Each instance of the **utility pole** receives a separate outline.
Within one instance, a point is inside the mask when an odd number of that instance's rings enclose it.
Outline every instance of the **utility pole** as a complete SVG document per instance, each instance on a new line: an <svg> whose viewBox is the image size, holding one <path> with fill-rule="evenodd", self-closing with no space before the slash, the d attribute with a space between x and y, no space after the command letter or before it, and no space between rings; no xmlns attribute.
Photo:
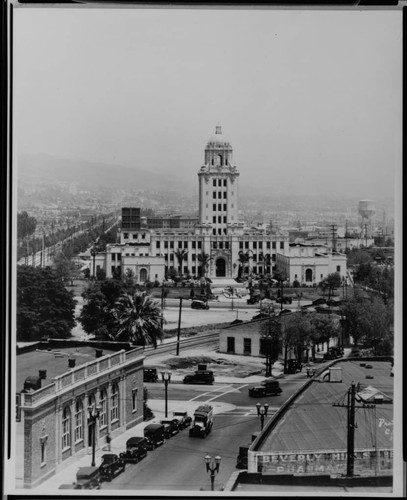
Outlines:
<svg viewBox="0 0 407 500"><path fill-rule="evenodd" d="M374 405L364 405L366 404L358 405L355 404L356 396L356 386L353 381L350 388L347 392L347 402L346 404L342 402L332 404L335 407L343 407L347 408L347 468L346 477L354 477L354 464L355 454L354 450L355 428L357 428L357 424L355 422L355 412L356 408L369 409L374 408Z"/></svg>
<svg viewBox="0 0 407 500"><path fill-rule="evenodd" d="M332 231L332 251L335 252L336 252L336 225L334 224L331 225Z"/></svg>
<svg viewBox="0 0 407 500"><path fill-rule="evenodd" d="M180 333L181 321L182 303L183 298L181 297L180 296L179 313L178 323L177 342L177 346L176 353L177 357L179 355L180 345Z"/></svg>
<svg viewBox="0 0 407 500"><path fill-rule="evenodd" d="M365 245L367 249L367 224L365 224Z"/></svg>
<svg viewBox="0 0 407 500"><path fill-rule="evenodd" d="M348 233L348 221L346 218L345 223L345 252L347 249Z"/></svg>

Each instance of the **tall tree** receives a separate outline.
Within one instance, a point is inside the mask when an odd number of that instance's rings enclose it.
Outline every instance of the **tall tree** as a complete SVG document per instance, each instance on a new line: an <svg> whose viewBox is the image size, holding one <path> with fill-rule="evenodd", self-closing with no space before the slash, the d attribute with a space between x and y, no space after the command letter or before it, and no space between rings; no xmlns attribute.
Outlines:
<svg viewBox="0 0 407 500"><path fill-rule="evenodd" d="M103 281L91 282L82 294L85 303L78 318L85 332L89 334L94 334L103 337L115 332L116 328L116 320L115 316L116 302L122 294L132 289L127 288L126 283L120 280L112 279L104 279Z"/></svg>
<svg viewBox="0 0 407 500"><path fill-rule="evenodd" d="M133 295L127 294L120 297L117 302L115 315L117 319L118 327L116 333L110 336L115 340L119 340L131 342L137 345L150 345L157 346L157 341L163 337L163 333L161 327L161 311L159 303L144 292L136 292Z"/></svg>
<svg viewBox="0 0 407 500"><path fill-rule="evenodd" d="M29 236L35 232L37 221L34 217L28 215L27 211L22 211L24 212L17 213L17 237L23 239Z"/></svg>
<svg viewBox="0 0 407 500"><path fill-rule="evenodd" d="M326 276L320 283L320 287L323 289L327 289L328 291L328 301L331 297L331 294L333 294L334 290L338 289L341 285L341 278L339 272L334 272L336 273L331 273Z"/></svg>
<svg viewBox="0 0 407 500"><path fill-rule="evenodd" d="M31 266L17 266L17 341L34 341L46 336L58 338L65 338L70 336L72 329L75 325L74 315L75 311L75 302L72 292L66 290L61 281L54 271L49 268L35 268Z"/></svg>
<svg viewBox="0 0 407 500"><path fill-rule="evenodd" d="M252 250L248 250L244 253L241 249L238 253L238 262L239 266L238 271L238 279L242 279L245 275L245 271L248 265L248 264L253 257L252 252L253 254Z"/></svg>
<svg viewBox="0 0 407 500"><path fill-rule="evenodd" d="M198 254L197 258L201 266L202 273L202 277L206 277L206 274L209 266L209 262L214 259L210 256L210 255L203 252L200 254Z"/></svg>
<svg viewBox="0 0 407 500"><path fill-rule="evenodd" d="M178 263L178 269L179 275L182 275L182 262L187 259L188 251L184 249L178 249L174 251L175 258L177 259Z"/></svg>

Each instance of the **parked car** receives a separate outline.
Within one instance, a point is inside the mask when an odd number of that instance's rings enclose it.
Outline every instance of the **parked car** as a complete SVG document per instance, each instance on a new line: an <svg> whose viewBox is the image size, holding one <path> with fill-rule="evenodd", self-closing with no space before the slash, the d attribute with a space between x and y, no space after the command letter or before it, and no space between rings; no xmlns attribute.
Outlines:
<svg viewBox="0 0 407 500"><path fill-rule="evenodd" d="M179 429L181 430L189 426L191 426L190 425L192 421L192 417L190 417L186 411L177 411L173 412L173 417L178 420L179 424Z"/></svg>
<svg viewBox="0 0 407 500"><path fill-rule="evenodd" d="M339 348L341 347L333 346L335 347L330 347L326 353L325 353L323 358L326 360L336 359L342 357L343 355L343 349Z"/></svg>
<svg viewBox="0 0 407 500"><path fill-rule="evenodd" d="M201 300L193 300L191 303L191 308L194 309L204 309L208 310L209 309L209 305L205 301Z"/></svg>
<svg viewBox="0 0 407 500"><path fill-rule="evenodd" d="M130 437L126 442L126 451L121 453L120 452L120 457L124 462L129 463L137 463L147 455L149 447L149 441L144 437Z"/></svg>
<svg viewBox="0 0 407 500"><path fill-rule="evenodd" d="M125 470L125 464L124 460L117 455L112 453L108 454L104 454L102 457L102 462L99 468L100 476L101 480L110 481Z"/></svg>
<svg viewBox="0 0 407 500"><path fill-rule="evenodd" d="M157 382L158 378L157 368L144 368L143 373L143 381L146 382Z"/></svg>
<svg viewBox="0 0 407 500"><path fill-rule="evenodd" d="M82 467L78 469L76 476L76 482L72 485L74 489L100 489L100 482L101 478L100 475L100 471L98 467L86 466L88 467ZM64 487L60 489L65 489L66 485L61 485Z"/></svg>
<svg viewBox="0 0 407 500"><path fill-rule="evenodd" d="M290 374L294 374L302 371L302 363L299 361L295 359L289 359L286 364L285 373Z"/></svg>
<svg viewBox="0 0 407 500"><path fill-rule="evenodd" d="M144 429L144 436L148 441L149 445L149 449L152 450L161 445L165 442L165 429L164 425L160 424L148 424Z"/></svg>
<svg viewBox="0 0 407 500"><path fill-rule="evenodd" d="M260 386L253 386L248 389L248 393L250 397L259 397L279 395L282 391L278 381L273 380L269 381L270 380L264 380Z"/></svg>
<svg viewBox="0 0 407 500"><path fill-rule="evenodd" d="M174 419L169 418L165 419L161 419L161 424L164 425L165 429L165 436L167 439L179 433L179 423L177 419L173 418Z"/></svg>
<svg viewBox="0 0 407 500"><path fill-rule="evenodd" d="M212 385L213 384L215 379L214 378L213 372L208 370L197 370L194 374L186 375L183 380L184 385L185 384L208 384Z"/></svg>

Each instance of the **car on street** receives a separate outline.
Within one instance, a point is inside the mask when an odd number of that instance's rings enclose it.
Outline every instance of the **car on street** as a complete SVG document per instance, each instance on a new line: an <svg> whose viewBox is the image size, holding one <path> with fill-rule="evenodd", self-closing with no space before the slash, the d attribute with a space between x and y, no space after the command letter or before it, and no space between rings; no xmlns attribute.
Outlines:
<svg viewBox="0 0 407 500"><path fill-rule="evenodd" d="M102 455L102 462L99 468L100 476L101 481L111 481L115 477L124 471L126 465L124 460L117 455L111 453Z"/></svg>
<svg viewBox="0 0 407 500"><path fill-rule="evenodd" d="M177 419L173 418L169 418L165 419L161 419L161 424L164 425L165 429L165 437L168 439L173 436L179 433L179 423Z"/></svg>
<svg viewBox="0 0 407 500"><path fill-rule="evenodd" d="M191 425L192 420L192 416L191 418L186 411L174 411L173 413L173 417L178 420L179 424L179 429L181 430Z"/></svg>
<svg viewBox="0 0 407 500"><path fill-rule="evenodd" d="M101 478L100 475L100 471L98 467L87 466L85 467L80 467L77 472L76 477L76 482L72 485L73 489L100 489L100 482ZM65 489L67 487L63 484L61 489Z"/></svg>
<svg viewBox="0 0 407 500"><path fill-rule="evenodd" d="M126 442L126 451L121 453L120 452L120 457L124 462L129 463L138 463L142 459L147 456L148 451L149 447L149 441L144 437L140 437L138 436L129 438Z"/></svg>
<svg viewBox="0 0 407 500"><path fill-rule="evenodd" d="M144 368L143 371L143 381L146 382L157 382L158 380L158 376L157 369L155 368Z"/></svg>
<svg viewBox="0 0 407 500"><path fill-rule="evenodd" d="M165 443L165 426L161 424L155 423L157 424L151 424L147 425L144 429L144 436L148 441L149 445L149 449L152 450L161 445Z"/></svg>
<svg viewBox="0 0 407 500"><path fill-rule="evenodd" d="M282 390L280 386L278 381L273 380L269 381L270 380L265 380L258 386L253 386L248 388L248 393L250 397L259 397L272 396L281 394Z"/></svg>
<svg viewBox="0 0 407 500"><path fill-rule="evenodd" d="M184 385L185 384L207 384L212 385L214 382L214 375L212 371L206 370L197 370L194 374L186 375L183 380Z"/></svg>
<svg viewBox="0 0 407 500"><path fill-rule="evenodd" d="M201 300L193 300L191 303L191 308L194 309L201 309L207 310L209 309L209 305L205 301Z"/></svg>
<svg viewBox="0 0 407 500"><path fill-rule="evenodd" d="M343 356L344 352L340 347L336 346L332 347L330 347L327 352L323 355L324 360L328 360L337 359Z"/></svg>

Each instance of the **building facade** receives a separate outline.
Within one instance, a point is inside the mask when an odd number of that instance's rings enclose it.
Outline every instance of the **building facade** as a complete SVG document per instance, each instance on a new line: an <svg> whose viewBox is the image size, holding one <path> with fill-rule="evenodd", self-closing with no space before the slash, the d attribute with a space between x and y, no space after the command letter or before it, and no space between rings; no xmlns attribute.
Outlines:
<svg viewBox="0 0 407 500"><path fill-rule="evenodd" d="M294 243L289 245L289 250L286 255L279 253L277 256L277 267L287 278L291 285L295 280L302 286L316 286L325 278L330 274L338 273L343 281L347 275L347 262L346 255L338 252L333 252L325 245L315 245Z"/></svg>
<svg viewBox="0 0 407 500"><path fill-rule="evenodd" d="M68 369L60 375L52 378L51 382L37 389L34 388L21 392L21 411L17 424L17 435L22 436L22 449L18 450L17 461L24 461L16 468L21 470L17 476L23 476L23 482L17 480L17 487L31 488L36 486L64 467L64 461L76 454L91 453L93 446L93 429L95 433L95 446L97 450L104 445L108 434L113 437L143 421L143 348L138 348L128 351L123 350L103 356L81 365ZM90 407L94 411L99 410L99 416L94 427L89 418Z"/></svg>
<svg viewBox="0 0 407 500"><path fill-rule="evenodd" d="M236 278L242 254L247 254L246 273L271 273L275 267L277 252L288 253L288 235L268 232L264 229L247 228L239 220L239 180L240 174L233 162L233 150L231 144L222 134L221 126L217 126L215 133L207 142L204 152L204 163L198 171L199 201L199 219L189 217L167 218L149 218L136 228L127 223L131 214L138 214L137 209L125 208L122 214L122 226L119 233L119 243L107 246L106 252L97 254L95 258L96 266L90 266L91 276L99 269L104 269L107 277L113 277L118 271L122 276L131 269L137 282L161 280L170 269L174 269L183 274L213 278ZM184 253L181 263L177 254Z"/></svg>

